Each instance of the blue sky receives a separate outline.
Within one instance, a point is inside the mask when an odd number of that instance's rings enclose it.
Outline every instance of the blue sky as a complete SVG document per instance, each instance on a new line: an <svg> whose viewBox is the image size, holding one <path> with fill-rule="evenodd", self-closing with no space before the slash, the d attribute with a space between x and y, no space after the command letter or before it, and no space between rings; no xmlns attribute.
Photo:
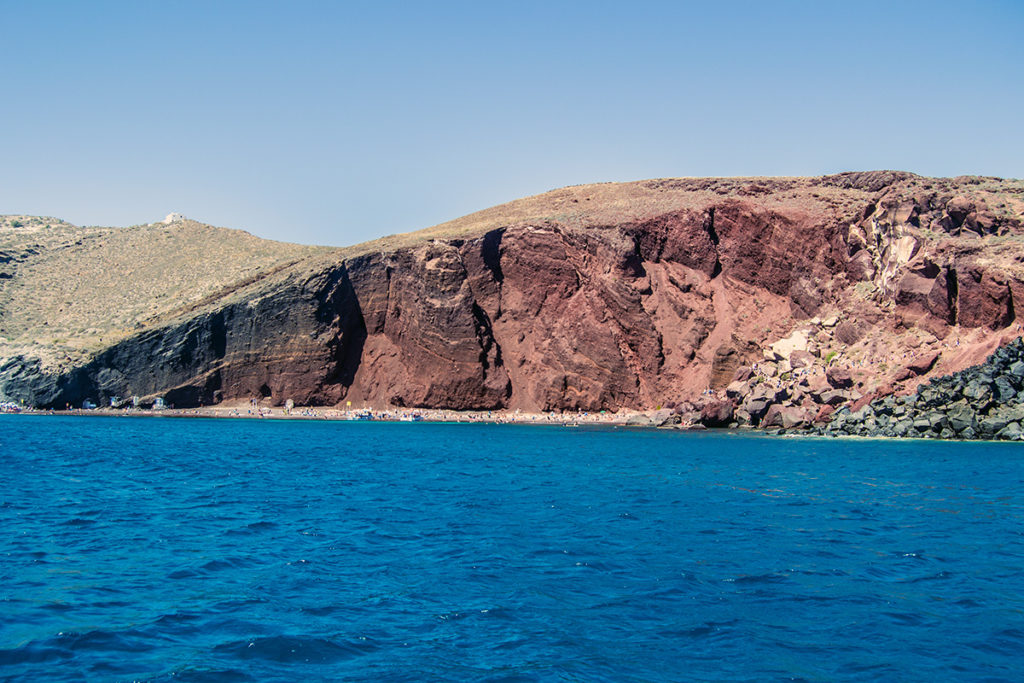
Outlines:
<svg viewBox="0 0 1024 683"><path fill-rule="evenodd" d="M53 2L0 0L0 88L0 212L54 215L84 225L131 225L159 219L171 211L274 239L339 246L432 225L497 203L571 184L673 176L808 175L889 167L929 175L1024 175L1024 2L1009 0L962 2L436 2Z"/></svg>

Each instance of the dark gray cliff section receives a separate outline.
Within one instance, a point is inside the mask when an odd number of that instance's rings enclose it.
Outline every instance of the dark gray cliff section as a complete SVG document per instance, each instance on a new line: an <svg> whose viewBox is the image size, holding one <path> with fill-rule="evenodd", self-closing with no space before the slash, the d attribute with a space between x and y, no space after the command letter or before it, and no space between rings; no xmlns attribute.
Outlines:
<svg viewBox="0 0 1024 683"><path fill-rule="evenodd" d="M283 287L176 324L148 330L112 346L81 367L56 375L44 372L38 360L16 356L0 367L0 397L40 407L80 406L87 399L106 406L112 398L142 397L148 403L158 396L175 406L186 407L217 402L225 395L291 395L296 402L319 404L337 402L360 354L360 341L366 337L361 315L344 265L320 273L304 282L291 280Z"/></svg>

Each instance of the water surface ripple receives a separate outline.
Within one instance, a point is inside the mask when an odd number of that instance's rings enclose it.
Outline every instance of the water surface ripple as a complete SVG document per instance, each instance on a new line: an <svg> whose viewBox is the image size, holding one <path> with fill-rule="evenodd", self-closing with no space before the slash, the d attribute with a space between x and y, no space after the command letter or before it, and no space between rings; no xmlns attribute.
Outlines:
<svg viewBox="0 0 1024 683"><path fill-rule="evenodd" d="M558 427L0 416L0 678L5 680L348 681L1019 680L1024 661L1024 452L1018 444L841 441Z"/></svg>

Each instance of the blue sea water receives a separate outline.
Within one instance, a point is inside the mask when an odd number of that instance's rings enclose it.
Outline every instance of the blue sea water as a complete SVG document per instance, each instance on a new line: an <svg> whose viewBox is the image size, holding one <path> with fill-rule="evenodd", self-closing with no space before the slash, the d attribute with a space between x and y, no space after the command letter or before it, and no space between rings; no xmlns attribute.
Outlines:
<svg viewBox="0 0 1024 683"><path fill-rule="evenodd" d="M720 434L523 426L0 416L0 678L5 680L306 681L1020 680L1024 674L1024 450L1015 444L814 440Z"/></svg>

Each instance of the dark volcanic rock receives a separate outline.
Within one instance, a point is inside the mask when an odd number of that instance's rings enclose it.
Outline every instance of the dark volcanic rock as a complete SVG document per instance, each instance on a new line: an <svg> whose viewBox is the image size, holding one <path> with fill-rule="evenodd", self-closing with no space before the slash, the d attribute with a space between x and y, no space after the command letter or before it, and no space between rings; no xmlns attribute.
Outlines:
<svg viewBox="0 0 1024 683"><path fill-rule="evenodd" d="M879 424L884 424L888 416L898 416L891 429L892 435L935 438L1022 440L1021 424L1024 419L1024 392L1020 391L1023 379L1016 373L1024 371L1024 339L1018 337L992 354L985 363L947 376L939 377L919 386L916 393L895 399L890 396L872 401L855 410L845 407L835 412L827 424L817 430L822 434L875 435ZM916 367L930 366L935 360L929 354Z"/></svg>

